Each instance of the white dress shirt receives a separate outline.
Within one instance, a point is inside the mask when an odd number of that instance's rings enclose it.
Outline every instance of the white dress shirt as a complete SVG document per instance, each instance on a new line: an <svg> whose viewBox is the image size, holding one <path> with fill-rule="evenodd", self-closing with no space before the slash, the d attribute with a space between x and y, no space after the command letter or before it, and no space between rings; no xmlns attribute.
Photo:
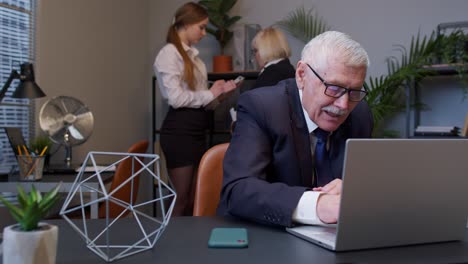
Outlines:
<svg viewBox="0 0 468 264"><path fill-rule="evenodd" d="M295 222L303 224L316 225L327 225L321 221L318 216L316 211L318 198L323 192L307 191L302 195L296 208L293 213L292 217ZM309 133L313 132L318 126L310 119L305 109L303 108L305 118ZM299 94L301 103L302 103L302 90L299 90Z"/></svg>
<svg viewBox="0 0 468 264"><path fill-rule="evenodd" d="M154 63L153 68L157 78L162 96L168 100L168 104L174 108L188 107L191 108L199 108L204 106L214 100L213 94L208 90L207 81L207 72L206 67L202 60L198 57L199 51L195 48L183 44L183 47L194 64L195 90L191 90L183 79L184 69L184 61L174 44L166 44L160 51L157 56Z"/></svg>

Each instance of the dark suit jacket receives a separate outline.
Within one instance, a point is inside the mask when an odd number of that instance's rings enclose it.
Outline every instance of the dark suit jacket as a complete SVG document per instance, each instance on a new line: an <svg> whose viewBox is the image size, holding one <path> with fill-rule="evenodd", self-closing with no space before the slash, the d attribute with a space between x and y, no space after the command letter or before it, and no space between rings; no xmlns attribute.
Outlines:
<svg viewBox="0 0 468 264"><path fill-rule="evenodd" d="M231 142L224 159L224 176L220 203L218 209L218 214L225 215L232 215L271 225L292 226L292 214L304 192L314 186L313 179L313 164L311 154L311 144L295 79L289 79L279 83L275 86L257 89L243 93L238 101L237 123L232 135ZM332 163L334 178L341 178L346 139L371 137L373 125L373 119L369 108L366 102L362 101L355 108L344 123L330 136L330 158Z"/></svg>
<svg viewBox="0 0 468 264"><path fill-rule="evenodd" d="M267 86L271 86L275 85L280 81L291 78L295 78L295 69L291 64L288 58L282 60L275 64L273 64L265 68L263 72L259 75L254 85L251 89Z"/></svg>

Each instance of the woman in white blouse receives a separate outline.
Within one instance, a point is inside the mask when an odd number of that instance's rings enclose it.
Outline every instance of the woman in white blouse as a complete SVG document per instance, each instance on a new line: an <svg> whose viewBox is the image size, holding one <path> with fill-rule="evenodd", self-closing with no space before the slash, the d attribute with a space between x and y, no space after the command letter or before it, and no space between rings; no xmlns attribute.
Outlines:
<svg viewBox="0 0 468 264"><path fill-rule="evenodd" d="M214 100L220 95L236 88L236 84L232 81L217 80L208 90L207 83L207 70L202 60L197 56L199 52L193 45L198 43L206 34L206 27L208 23L208 14L203 7L193 2L189 2L180 7L176 12L173 22L167 33L167 44L161 49L156 58L153 66L158 81L162 96L168 100L169 109L161 128L160 142L166 158L168 172L177 194L176 202L173 212L173 216L191 215L193 210L193 192L195 184L197 166L206 149L205 131L208 125L208 116L204 107Z"/></svg>

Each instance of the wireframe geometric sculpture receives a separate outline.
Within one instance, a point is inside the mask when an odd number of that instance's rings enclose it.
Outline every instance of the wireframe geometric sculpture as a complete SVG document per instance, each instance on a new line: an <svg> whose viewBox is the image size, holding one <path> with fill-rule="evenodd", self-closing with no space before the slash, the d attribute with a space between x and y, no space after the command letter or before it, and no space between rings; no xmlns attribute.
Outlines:
<svg viewBox="0 0 468 264"><path fill-rule="evenodd" d="M169 222L176 199L176 192L160 178L159 156L155 154L142 154L107 152L89 152L61 209L60 214L84 239L88 248L107 262L116 260L153 248L159 238ZM119 166L123 166L123 162L131 162L131 176L110 191L105 185L104 179ZM136 202L136 193L139 181L143 177L149 177L151 184L158 183L158 197L147 201ZM93 222L93 229L88 226L89 209L92 216L97 216L98 212L101 218L105 216L106 221ZM116 236L117 232L121 232L120 223L129 222L134 222L131 228L125 225L125 236L120 235ZM107 166L98 166L100 158L117 160ZM123 200L118 192L126 188L130 188L130 195ZM151 211L156 207L160 212L155 215L161 216L156 218L146 214ZM113 207L119 209L117 214L112 215L109 210ZM91 200L85 201L87 192L91 195ZM90 164L93 168L92 172L86 172ZM74 200L80 201L77 205L73 205ZM78 215L78 220L71 220ZM132 217L125 217L128 213ZM156 174L152 169L154 165Z"/></svg>

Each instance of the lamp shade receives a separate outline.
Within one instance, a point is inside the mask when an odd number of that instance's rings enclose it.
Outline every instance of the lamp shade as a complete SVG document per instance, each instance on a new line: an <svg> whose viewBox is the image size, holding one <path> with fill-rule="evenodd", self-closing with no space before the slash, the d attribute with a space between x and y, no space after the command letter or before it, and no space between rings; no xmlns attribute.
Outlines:
<svg viewBox="0 0 468 264"><path fill-rule="evenodd" d="M34 74L33 65L30 63L24 63L20 65L21 70L20 75L20 82L17 88L11 97L18 98L35 98L44 97L45 93L41 89L36 83Z"/></svg>
<svg viewBox="0 0 468 264"><path fill-rule="evenodd" d="M20 82L17 88L13 94L12 97L17 98L36 98L43 97L46 95L34 81L27 81L25 82Z"/></svg>

